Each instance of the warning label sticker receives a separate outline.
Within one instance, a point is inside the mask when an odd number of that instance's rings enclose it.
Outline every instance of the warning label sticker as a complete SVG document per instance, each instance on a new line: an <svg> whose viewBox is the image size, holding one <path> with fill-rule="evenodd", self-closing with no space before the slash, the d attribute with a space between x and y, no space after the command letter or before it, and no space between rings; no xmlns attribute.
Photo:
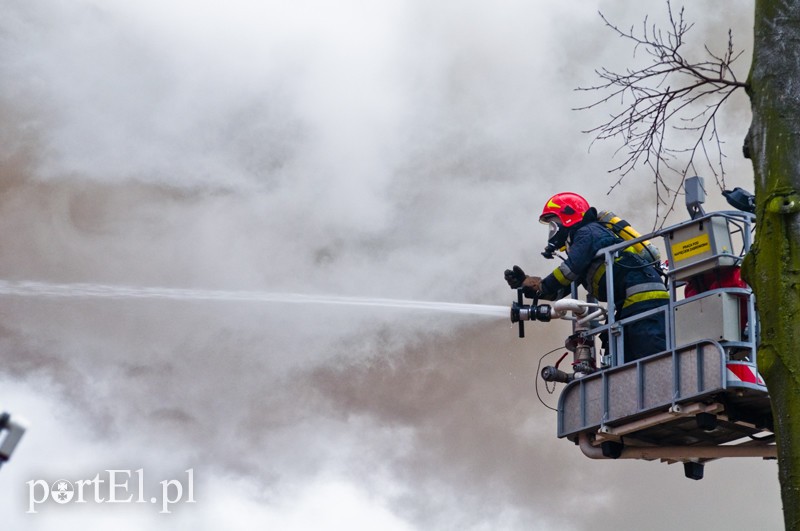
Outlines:
<svg viewBox="0 0 800 531"><path fill-rule="evenodd" d="M694 238L673 244L671 247L673 261L677 262L706 252L710 251L710 242L708 234L703 234Z"/></svg>

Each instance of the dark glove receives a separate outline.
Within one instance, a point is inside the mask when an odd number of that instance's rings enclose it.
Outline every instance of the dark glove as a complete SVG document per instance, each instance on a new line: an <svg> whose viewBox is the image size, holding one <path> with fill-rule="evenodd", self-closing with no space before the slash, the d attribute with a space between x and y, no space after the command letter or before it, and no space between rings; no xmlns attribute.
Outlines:
<svg viewBox="0 0 800 531"><path fill-rule="evenodd" d="M516 289L521 287L527 276L522 269L518 266L514 264L513 269L509 269L505 270L505 279L511 289Z"/></svg>

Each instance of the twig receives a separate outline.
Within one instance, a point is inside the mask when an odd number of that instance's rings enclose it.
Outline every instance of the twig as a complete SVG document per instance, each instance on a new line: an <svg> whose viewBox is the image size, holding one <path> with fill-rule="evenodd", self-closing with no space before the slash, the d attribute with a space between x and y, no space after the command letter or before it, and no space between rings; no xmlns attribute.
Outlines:
<svg viewBox="0 0 800 531"><path fill-rule="evenodd" d="M683 8L676 14L667 0L669 24L665 31L649 23L646 17L640 31L623 31L600 13L603 23L618 36L633 43L634 58L641 51L650 59L645 66L619 73L603 68L596 71L602 83L587 87L578 87L578 91L606 93L600 99L576 110L593 109L606 104L623 106L621 111L612 111L607 121L583 132L594 135L591 145L600 140L618 139L622 143L614 154L623 156L622 162L608 171L620 176L609 191L622 184L623 179L638 167L646 167L655 177L656 217L663 224L667 216L675 207L675 200L690 172L710 171L721 189L725 187L724 150L717 126L716 114L735 90L746 87L746 83L738 80L731 65L744 53L734 52L732 31L728 31L728 41L724 53L716 54L704 45L706 58L692 63L681 54L686 33L694 26L685 21ZM681 178L677 189L669 186L665 174L674 174ZM680 143L680 137L686 134L692 137L690 143Z"/></svg>

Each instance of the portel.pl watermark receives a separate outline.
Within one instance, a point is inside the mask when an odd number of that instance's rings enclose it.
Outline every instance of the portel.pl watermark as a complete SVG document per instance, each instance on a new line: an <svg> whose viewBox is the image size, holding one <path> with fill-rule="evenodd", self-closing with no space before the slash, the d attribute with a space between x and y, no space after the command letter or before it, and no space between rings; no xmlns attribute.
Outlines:
<svg viewBox="0 0 800 531"><path fill-rule="evenodd" d="M150 504L159 508L159 513L169 514L176 503L196 503L194 497L194 469L185 470L186 478L162 480L147 493L144 469L135 470L121 470L111 469L96 474L93 478L73 480L59 479L52 481L41 479L27 481L28 491L28 513L35 514L40 505L47 503L54 503L59 505L72 504L128 504L132 503Z"/></svg>

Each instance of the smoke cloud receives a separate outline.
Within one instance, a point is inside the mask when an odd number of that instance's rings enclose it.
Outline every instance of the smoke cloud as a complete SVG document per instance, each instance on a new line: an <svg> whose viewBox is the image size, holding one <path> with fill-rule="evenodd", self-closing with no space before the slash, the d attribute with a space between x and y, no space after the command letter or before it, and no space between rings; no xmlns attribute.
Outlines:
<svg viewBox="0 0 800 531"><path fill-rule="evenodd" d="M554 267L538 255L546 236L534 219L544 197L561 190L581 191L594 204L612 207L644 231L652 222L652 184L634 174L607 196L616 176L605 176L616 146L594 145L581 132L603 119L604 111L572 112L582 102L574 87L592 84L594 67L625 65L632 55L602 27L597 8L625 26L664 15L663 2L565 2L545 6L517 0L420 2L212 1L5 0L0 33L0 278L11 281L72 282L389 298L502 305L513 299L500 274L515 262L533 274ZM504 318L374 308L239 302L5 297L0 316L0 407L30 419L31 427L11 461L0 471L1 507L10 528L230 529L674 529L676 517L700 527L778 527L781 520L775 464L754 461L711 463L701 483L688 482L677 467L649 463L593 462L555 435L555 415L539 401L535 384L540 356L563 345L566 323L532 324L524 341ZM108 469L143 469L153 484L194 471L197 504L176 505L172 515L146 504L43 505L37 514L28 514L28 480L89 479ZM701 2L688 8L698 45L725 40L727 27L749 39L752 6L743 0L730 4L722 19L715 2ZM747 187L752 173L737 148L749 124L746 101L737 101L724 125L731 145L731 185ZM550 407L558 399L540 385L537 392Z"/></svg>

